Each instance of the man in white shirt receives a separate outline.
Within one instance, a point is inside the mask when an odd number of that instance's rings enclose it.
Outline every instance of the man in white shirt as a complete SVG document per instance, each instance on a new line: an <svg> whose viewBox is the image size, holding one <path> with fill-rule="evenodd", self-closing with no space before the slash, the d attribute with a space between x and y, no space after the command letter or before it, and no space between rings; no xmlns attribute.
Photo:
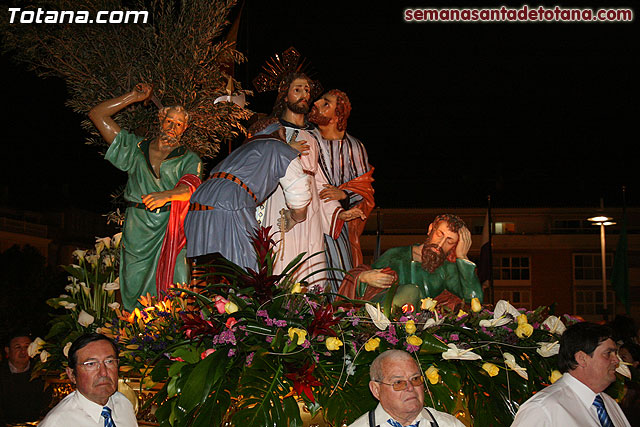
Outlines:
<svg viewBox="0 0 640 427"><path fill-rule="evenodd" d="M118 384L118 355L116 346L110 339L103 335L95 333L83 335L74 341L69 351L69 366L66 370L68 376L76 385L77 390L67 396L51 410L39 425L41 427L61 426L90 427L138 427L132 404L124 395L116 391Z"/></svg>
<svg viewBox="0 0 640 427"><path fill-rule="evenodd" d="M424 407L424 379L417 363L409 353L401 350L387 350L379 355L372 363L370 370L370 390L379 403L375 410L366 413L357 419L350 427L449 427L465 427L462 423L453 416L433 409Z"/></svg>
<svg viewBox="0 0 640 427"><path fill-rule="evenodd" d="M612 330L605 326L583 322L570 326L561 337L558 358L559 369L565 374L559 380L537 393L520 407L512 426L523 427L533 426L540 427L551 426L574 427L611 427L629 427L629 423L617 402L603 391L616 380L615 371L618 365L617 346L611 338Z"/></svg>

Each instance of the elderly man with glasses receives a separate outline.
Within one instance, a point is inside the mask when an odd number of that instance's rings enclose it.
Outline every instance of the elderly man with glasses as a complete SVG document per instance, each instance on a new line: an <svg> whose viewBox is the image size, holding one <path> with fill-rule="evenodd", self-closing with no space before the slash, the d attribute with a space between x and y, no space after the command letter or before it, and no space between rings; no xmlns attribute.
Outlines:
<svg viewBox="0 0 640 427"><path fill-rule="evenodd" d="M67 396L51 410L39 425L43 427L58 426L90 427L125 427L138 426L132 403L122 394L117 392L118 382L118 353L115 344L106 336L96 333L84 334L74 341L68 353L69 365L66 369L67 375L76 385L76 390Z"/></svg>
<svg viewBox="0 0 640 427"><path fill-rule="evenodd" d="M375 409L366 413L356 420L350 427L465 427L455 416L424 407L424 379L419 366L410 354L401 350L387 350L378 356L373 362L370 368L370 390L379 403Z"/></svg>

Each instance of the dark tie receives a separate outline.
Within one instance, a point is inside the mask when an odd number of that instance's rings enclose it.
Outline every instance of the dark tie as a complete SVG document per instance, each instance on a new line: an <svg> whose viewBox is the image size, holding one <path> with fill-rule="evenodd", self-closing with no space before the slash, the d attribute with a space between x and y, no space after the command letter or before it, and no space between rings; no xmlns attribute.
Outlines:
<svg viewBox="0 0 640 427"><path fill-rule="evenodd" d="M394 427L403 427L402 424L391 418L387 420L387 423ZM412 424L405 427L419 427L419 425L420 421L418 421L414 424Z"/></svg>
<svg viewBox="0 0 640 427"><path fill-rule="evenodd" d="M104 418L104 427L116 427L111 415L111 408L104 406L101 414Z"/></svg>
<svg viewBox="0 0 640 427"><path fill-rule="evenodd" d="M597 395L594 400L593 404L596 408L599 420L602 427L613 427L613 424L606 410L602 397L599 395Z"/></svg>

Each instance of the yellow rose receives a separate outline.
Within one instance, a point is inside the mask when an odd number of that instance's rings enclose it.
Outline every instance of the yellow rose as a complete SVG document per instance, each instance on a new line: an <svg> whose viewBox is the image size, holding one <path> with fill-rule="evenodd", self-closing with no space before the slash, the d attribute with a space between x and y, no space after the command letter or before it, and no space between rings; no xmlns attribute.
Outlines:
<svg viewBox="0 0 640 427"><path fill-rule="evenodd" d="M473 298L471 301L471 308L473 312L479 312L482 310L482 306L478 298Z"/></svg>
<svg viewBox="0 0 640 427"><path fill-rule="evenodd" d="M517 321L518 325L524 324L528 323L528 320L526 314L522 314L517 317Z"/></svg>
<svg viewBox="0 0 640 427"><path fill-rule="evenodd" d="M373 351L377 349L379 347L380 343L380 338L379 338L375 337L377 338L372 338L368 340L365 344L365 350L368 351Z"/></svg>
<svg viewBox="0 0 640 427"><path fill-rule="evenodd" d="M557 370L553 370L550 375L549 379L552 384L554 383L563 376L563 374Z"/></svg>
<svg viewBox="0 0 640 427"><path fill-rule="evenodd" d="M426 374L427 378L432 385L434 385L440 382L441 378L439 374L439 370L435 367L431 366L427 369Z"/></svg>
<svg viewBox="0 0 640 427"><path fill-rule="evenodd" d="M228 301L224 306L225 311L227 314L231 314L237 312L238 310L238 306L234 303L230 301Z"/></svg>
<svg viewBox="0 0 640 427"><path fill-rule="evenodd" d="M410 335L406 340L407 343L414 346L420 346L423 342L423 340L419 337L415 335Z"/></svg>
<svg viewBox="0 0 640 427"><path fill-rule="evenodd" d="M332 351L337 350L339 350L340 346L343 346L343 344L338 338L334 337L330 337L326 339L325 344L328 350Z"/></svg>
<svg viewBox="0 0 640 427"><path fill-rule="evenodd" d="M299 283L295 283L292 288L291 291L292 294L301 293L302 288L300 283L298 282Z"/></svg>
<svg viewBox="0 0 640 427"><path fill-rule="evenodd" d="M296 340L295 335L297 335L297 345L302 345L306 340L307 331L303 330L303 329L291 327L288 331L289 338L290 338L292 342Z"/></svg>
<svg viewBox="0 0 640 427"><path fill-rule="evenodd" d="M410 320L405 323L405 329L408 334L413 334L416 332L417 328L416 328L414 320Z"/></svg>
<svg viewBox="0 0 640 427"><path fill-rule="evenodd" d="M520 338L530 337L532 335L533 331L533 327L528 323L522 323L524 324L519 324L519 325L515 331L515 334Z"/></svg>
<svg viewBox="0 0 640 427"><path fill-rule="evenodd" d="M487 362L482 365L482 369L486 371L489 375L491 377L497 376L499 372L499 367L494 364Z"/></svg>
<svg viewBox="0 0 640 427"><path fill-rule="evenodd" d="M421 299L421 308L422 310L426 310L433 311L434 310L436 305L437 305L437 301L431 298L424 298L426 299Z"/></svg>

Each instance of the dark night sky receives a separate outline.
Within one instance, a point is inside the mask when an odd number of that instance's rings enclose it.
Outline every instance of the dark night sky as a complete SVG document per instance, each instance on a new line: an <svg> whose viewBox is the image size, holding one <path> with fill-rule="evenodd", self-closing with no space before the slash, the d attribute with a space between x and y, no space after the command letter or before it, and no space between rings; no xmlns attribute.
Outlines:
<svg viewBox="0 0 640 427"><path fill-rule="evenodd" d="M381 207L432 207L485 206L486 195L491 193L495 206L596 206L603 196L607 205L620 205L620 186L627 185L627 203L637 206L637 156L631 152L638 143L640 41L637 20L632 23L596 24L527 23L509 24L467 24L403 23L403 4L394 2L280 2L248 1L243 11L238 47L250 60L236 69L236 76L246 89L267 58L293 45L312 63L315 75L327 89L337 87L349 93L353 108L348 130L364 142L375 170L377 201ZM68 204L99 211L108 209L109 194L125 177L99 157L95 148L84 146L78 117L64 106L65 84L53 79L41 80L1 58L6 80L2 90L5 158L3 170L2 204L39 209ZM250 100L253 111L270 112L275 94L258 94ZM429 7L444 4L434 1L417 1L410 6ZM634 7L627 0L616 7ZM475 6L504 4L485 1Z"/></svg>

